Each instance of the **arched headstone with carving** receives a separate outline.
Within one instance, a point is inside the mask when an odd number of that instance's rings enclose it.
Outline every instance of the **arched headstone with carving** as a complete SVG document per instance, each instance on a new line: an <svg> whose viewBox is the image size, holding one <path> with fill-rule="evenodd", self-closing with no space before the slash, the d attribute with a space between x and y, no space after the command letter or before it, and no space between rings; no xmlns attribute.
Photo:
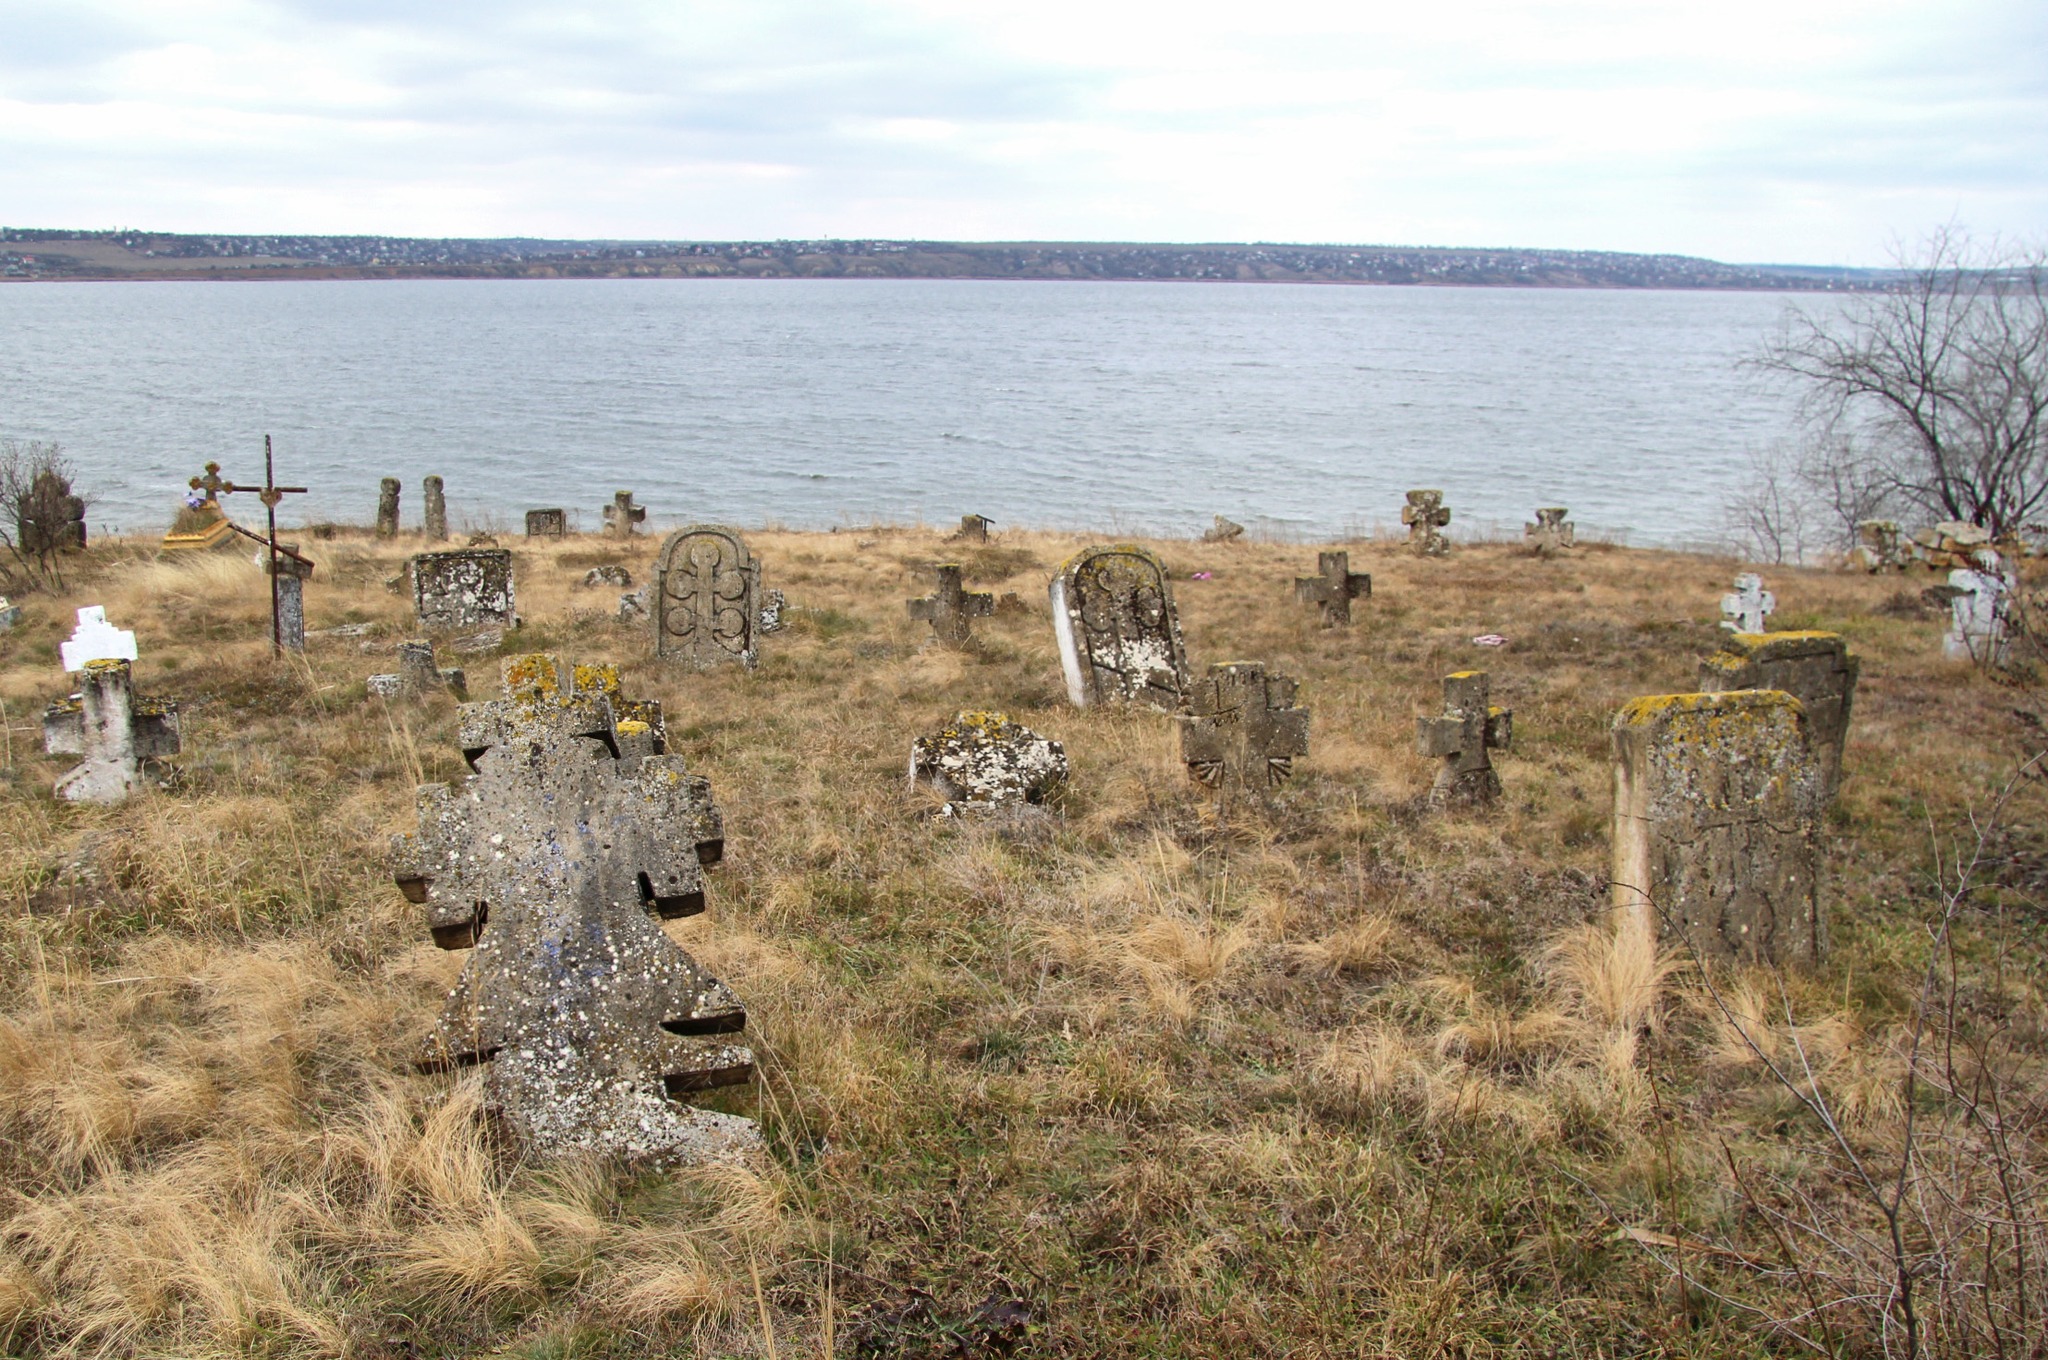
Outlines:
<svg viewBox="0 0 2048 1360"><path fill-rule="evenodd" d="M757 660L760 568L737 531L725 526L699 524L683 528L668 536L658 557L652 591L656 653L661 659L681 661L699 667L736 662L751 668Z"/></svg>
<svg viewBox="0 0 2048 1360"><path fill-rule="evenodd" d="M1086 549L1064 564L1050 585L1055 628L1070 700L1081 707L1107 702L1142 702L1172 713L1178 708L1189 684L1188 667L1168 576L1162 561L1141 546L1122 544Z"/></svg>

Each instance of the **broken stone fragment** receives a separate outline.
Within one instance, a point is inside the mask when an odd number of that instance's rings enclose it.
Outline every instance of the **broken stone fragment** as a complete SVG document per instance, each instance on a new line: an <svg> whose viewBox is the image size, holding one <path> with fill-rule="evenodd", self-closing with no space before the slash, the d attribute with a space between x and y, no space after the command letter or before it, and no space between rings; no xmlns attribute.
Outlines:
<svg viewBox="0 0 2048 1360"><path fill-rule="evenodd" d="M942 815L1041 805L1068 775L1068 761L1061 744L1044 737L999 712L963 711L939 731L913 740L908 777L913 785L924 783L938 790L946 799Z"/></svg>
<svg viewBox="0 0 2048 1360"><path fill-rule="evenodd" d="M598 588L608 586L621 588L630 587L632 583L630 571L622 565L607 564L593 567L586 572L581 583L583 588Z"/></svg>

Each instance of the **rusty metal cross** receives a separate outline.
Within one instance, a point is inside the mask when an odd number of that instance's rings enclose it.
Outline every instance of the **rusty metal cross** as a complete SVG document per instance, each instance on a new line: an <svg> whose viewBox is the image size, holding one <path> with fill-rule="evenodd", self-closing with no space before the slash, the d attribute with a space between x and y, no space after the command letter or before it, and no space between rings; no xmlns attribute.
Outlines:
<svg viewBox="0 0 2048 1360"><path fill-rule="evenodd" d="M286 494L306 494L309 488L275 485L272 439L265 435L265 482L262 486L242 485L218 477L219 464L210 462L206 465L206 478L191 478L192 489L205 491L207 500L216 501L219 494L254 493L266 508L268 525L266 537L257 541L265 542L269 555L268 568L271 585L273 652L281 656L284 647L280 617L281 609L279 575L281 558L290 558L298 568L309 574L313 564L310 560L291 550L281 548L277 541L276 508ZM256 537L232 526L250 538Z"/></svg>

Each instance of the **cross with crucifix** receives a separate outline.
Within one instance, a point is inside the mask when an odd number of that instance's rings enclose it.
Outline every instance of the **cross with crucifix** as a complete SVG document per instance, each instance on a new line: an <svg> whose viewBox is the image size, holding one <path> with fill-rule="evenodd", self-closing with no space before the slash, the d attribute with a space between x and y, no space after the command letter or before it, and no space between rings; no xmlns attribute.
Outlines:
<svg viewBox="0 0 2048 1360"><path fill-rule="evenodd" d="M1299 601L1319 605L1322 628L1349 624L1351 620L1351 600L1371 595L1371 578L1369 574L1349 572L1348 551L1319 553L1317 577L1295 579L1295 593Z"/></svg>
<svg viewBox="0 0 2048 1360"><path fill-rule="evenodd" d="M298 581L311 572L313 563L293 549L282 547L277 540L276 508L286 494L306 494L309 488L275 485L272 439L265 435L265 483L261 486L241 485L219 478L219 463L208 462L204 478L191 478L190 485L194 490L203 491L205 503L216 503L220 494L254 493L267 509L267 537L256 540L267 545L272 600L272 637L274 654L281 655L286 643L283 621L282 576ZM299 618L299 637L303 636L303 614ZM251 539L257 537L231 525Z"/></svg>
<svg viewBox="0 0 2048 1360"><path fill-rule="evenodd" d="M971 619L992 615L994 604L993 594L965 592L961 586L962 566L955 564L943 564L936 567L937 582L933 596L906 602L910 617L929 621L940 644L953 649L965 648L971 638Z"/></svg>
<svg viewBox="0 0 2048 1360"><path fill-rule="evenodd" d="M1491 765L1489 751L1508 749L1512 735L1512 711L1489 704L1489 677L1485 671L1463 671L1443 678L1444 704L1442 716L1417 718L1417 744L1419 753L1443 760L1429 795L1430 806L1489 802L1501 794L1501 784Z"/></svg>
<svg viewBox="0 0 2048 1360"><path fill-rule="evenodd" d="M1211 664L1206 676L1190 688L1188 713L1180 715L1182 758L1193 778L1224 795L1229 788L1263 794L1291 775L1293 758L1308 754L1309 710L1293 705L1298 683L1293 678L1267 674L1261 662Z"/></svg>

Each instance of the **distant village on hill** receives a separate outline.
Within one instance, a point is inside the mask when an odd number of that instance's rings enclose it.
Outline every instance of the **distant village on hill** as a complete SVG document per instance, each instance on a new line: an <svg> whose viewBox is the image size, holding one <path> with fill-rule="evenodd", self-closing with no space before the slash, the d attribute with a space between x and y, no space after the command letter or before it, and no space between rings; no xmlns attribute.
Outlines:
<svg viewBox="0 0 2048 1360"><path fill-rule="evenodd" d="M0 279L29 280L357 278L557 278L684 277L1161 280L1532 287L1775 290L1862 290L1885 287L1889 271L1789 265L1731 265L1695 257L1590 251L1276 244L972 243L900 240L790 240L767 242L595 241L338 236L192 235L145 232L0 228Z"/></svg>

